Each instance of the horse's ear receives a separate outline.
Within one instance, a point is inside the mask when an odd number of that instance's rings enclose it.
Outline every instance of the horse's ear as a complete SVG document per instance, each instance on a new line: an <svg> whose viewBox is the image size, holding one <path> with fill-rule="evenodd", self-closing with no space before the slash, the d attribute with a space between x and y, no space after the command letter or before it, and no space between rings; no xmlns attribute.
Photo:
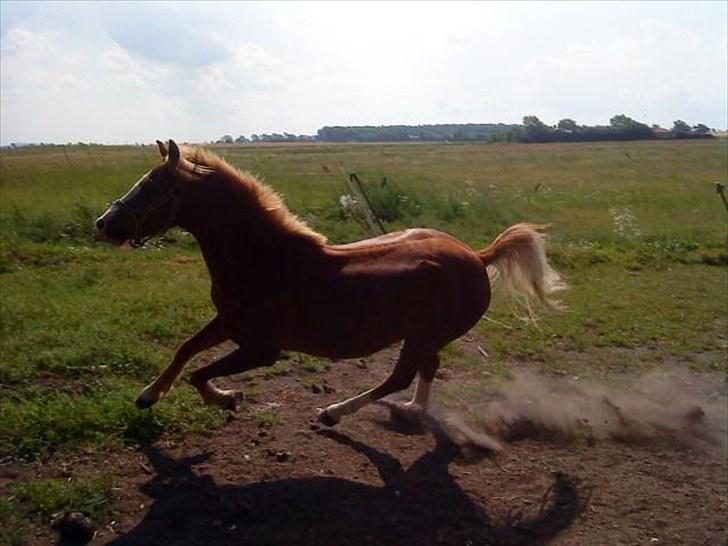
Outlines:
<svg viewBox="0 0 728 546"><path fill-rule="evenodd" d="M180 160L180 151L177 145L174 141L170 139L168 145L168 151L169 151L167 159L167 163L171 168L176 168Z"/></svg>
<svg viewBox="0 0 728 546"><path fill-rule="evenodd" d="M167 146L162 141L158 140L156 142L158 146L160 154L163 160L164 160L168 157L169 153Z"/></svg>

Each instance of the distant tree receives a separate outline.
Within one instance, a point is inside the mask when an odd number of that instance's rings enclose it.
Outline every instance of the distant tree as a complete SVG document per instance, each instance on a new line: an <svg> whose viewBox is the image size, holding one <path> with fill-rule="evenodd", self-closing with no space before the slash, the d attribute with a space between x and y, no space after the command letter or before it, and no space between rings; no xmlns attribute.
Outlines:
<svg viewBox="0 0 728 546"><path fill-rule="evenodd" d="M233 143L233 138L231 135L227 134L223 136L218 140L218 143Z"/></svg>
<svg viewBox="0 0 728 546"><path fill-rule="evenodd" d="M646 127L646 125L639 122L623 114L618 114L620 115L616 115L610 119L610 125L615 128L622 129L630 129L638 127Z"/></svg>
<svg viewBox="0 0 728 546"><path fill-rule="evenodd" d="M580 128L575 121L568 118L566 118L559 121L557 126L559 130L566 131L576 131Z"/></svg>
<svg viewBox="0 0 728 546"><path fill-rule="evenodd" d="M691 127L685 122L681 120L675 120L671 132L677 135L683 135L691 133Z"/></svg>
<svg viewBox="0 0 728 546"><path fill-rule="evenodd" d="M519 139L525 142L546 142L552 140L555 133L553 129L545 124L537 117L532 115L528 115L523 117L523 125L526 133Z"/></svg>
<svg viewBox="0 0 728 546"><path fill-rule="evenodd" d="M696 125L692 128L693 133L697 134L702 135L710 134L711 131L709 127L701 123Z"/></svg>
<svg viewBox="0 0 728 546"><path fill-rule="evenodd" d="M532 115L528 115L523 117L523 125L527 130L532 129L545 129L548 127L536 116Z"/></svg>
<svg viewBox="0 0 728 546"><path fill-rule="evenodd" d="M252 134L251 136L251 140L254 142L258 142L260 139L258 135L256 134Z"/></svg>
<svg viewBox="0 0 728 546"><path fill-rule="evenodd" d="M247 137L243 136L245 135L239 135L235 140L236 143L243 143L248 141Z"/></svg>

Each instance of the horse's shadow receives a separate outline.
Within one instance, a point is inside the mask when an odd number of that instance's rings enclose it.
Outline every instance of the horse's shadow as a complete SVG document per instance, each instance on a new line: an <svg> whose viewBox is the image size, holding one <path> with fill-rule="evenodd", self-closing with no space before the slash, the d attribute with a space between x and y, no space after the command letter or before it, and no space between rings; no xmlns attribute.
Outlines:
<svg viewBox="0 0 728 546"><path fill-rule="evenodd" d="M443 441L405 470L397 459L338 432L324 431L323 435L364 455L375 465L385 485L380 487L332 477L295 478L244 485L217 485L210 475L196 475L190 467L205 460L209 453L175 461L152 446L145 451L158 474L140 488L155 500L143 520L131 531L111 542L114 546L135 545L253 545L257 546L312 545L320 546L333 545L536 545L543 544L570 526L580 510L581 503L576 489L565 476L558 476L552 489L554 500L533 519L507 518L500 522L491 521L487 513L464 492L449 473L448 466L460 453L458 446Z"/></svg>

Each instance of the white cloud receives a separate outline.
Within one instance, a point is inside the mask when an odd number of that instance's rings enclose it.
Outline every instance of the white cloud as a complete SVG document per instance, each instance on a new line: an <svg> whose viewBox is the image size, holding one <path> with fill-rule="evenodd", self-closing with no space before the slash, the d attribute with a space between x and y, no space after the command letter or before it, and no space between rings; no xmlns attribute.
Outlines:
<svg viewBox="0 0 728 546"><path fill-rule="evenodd" d="M2 108L2 141L52 141L59 142L91 140L113 142L134 141L144 130L139 124L155 120L166 123L158 114L165 101L160 100L169 70L134 59L116 44L108 43L97 50L80 49L66 36L59 33L42 33L16 27L4 38L0 63L2 70L0 97Z"/></svg>
<svg viewBox="0 0 728 546"><path fill-rule="evenodd" d="M127 142L173 135L182 140L198 139L200 134L207 134L206 124L219 132L235 113L240 113L251 95L276 88L280 83L277 74L282 70L276 60L254 44L225 44L223 60L207 64L201 70L157 62L134 55L114 42L108 42L93 51L77 49L67 36L57 33L40 33L18 28L9 32L2 44L2 141L84 141Z"/></svg>
<svg viewBox="0 0 728 546"><path fill-rule="evenodd" d="M242 43L224 46L225 52L223 59L206 65L190 82L191 88L198 93L198 97L210 100L230 98L230 94L240 97L250 92L267 91L281 87L283 83L281 75L285 70L285 66L279 61L255 44Z"/></svg>
<svg viewBox="0 0 728 546"><path fill-rule="evenodd" d="M596 44L569 47L564 50L529 63L525 69L531 76L531 85L538 88L540 102L538 111L546 118L555 121L566 112L573 112L569 117L581 117L582 121L591 123L608 121L603 112L624 113L649 121L670 121L678 117L702 117L688 121L695 123L706 120L699 114L706 115L711 108L713 121L726 115L726 51L698 34L687 31L675 25L647 20L639 25L639 30L635 35L621 36ZM699 109L700 104L709 105L703 112ZM601 102L601 108L595 108L594 102ZM594 113L601 113L600 119Z"/></svg>
<svg viewBox="0 0 728 546"><path fill-rule="evenodd" d="M0 46L0 139L3 144L13 141L71 141L132 142L172 136L186 141L257 132L312 132L326 124L361 124L519 121L524 114L536 114L549 123L568 116L584 123L607 123L610 116L620 112L651 123L669 124L676 118L726 127L727 7L721 3L565 3L268 3L16 4L3 1Z"/></svg>

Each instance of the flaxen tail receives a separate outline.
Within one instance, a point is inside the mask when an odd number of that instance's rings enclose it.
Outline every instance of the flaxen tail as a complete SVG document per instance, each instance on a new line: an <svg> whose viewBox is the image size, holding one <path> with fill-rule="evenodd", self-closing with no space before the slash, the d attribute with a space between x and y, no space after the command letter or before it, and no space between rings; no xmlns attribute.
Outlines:
<svg viewBox="0 0 728 546"><path fill-rule="evenodd" d="M552 310L561 309L561 304L550 297L554 292L567 288L561 277L549 264L545 252L545 237L544 230L548 226L521 223L510 227L503 232L486 248L477 252L488 270L489 277L498 284L510 299L514 314L520 318L535 321L533 303L536 299L546 308ZM519 307L526 311L525 317Z"/></svg>

